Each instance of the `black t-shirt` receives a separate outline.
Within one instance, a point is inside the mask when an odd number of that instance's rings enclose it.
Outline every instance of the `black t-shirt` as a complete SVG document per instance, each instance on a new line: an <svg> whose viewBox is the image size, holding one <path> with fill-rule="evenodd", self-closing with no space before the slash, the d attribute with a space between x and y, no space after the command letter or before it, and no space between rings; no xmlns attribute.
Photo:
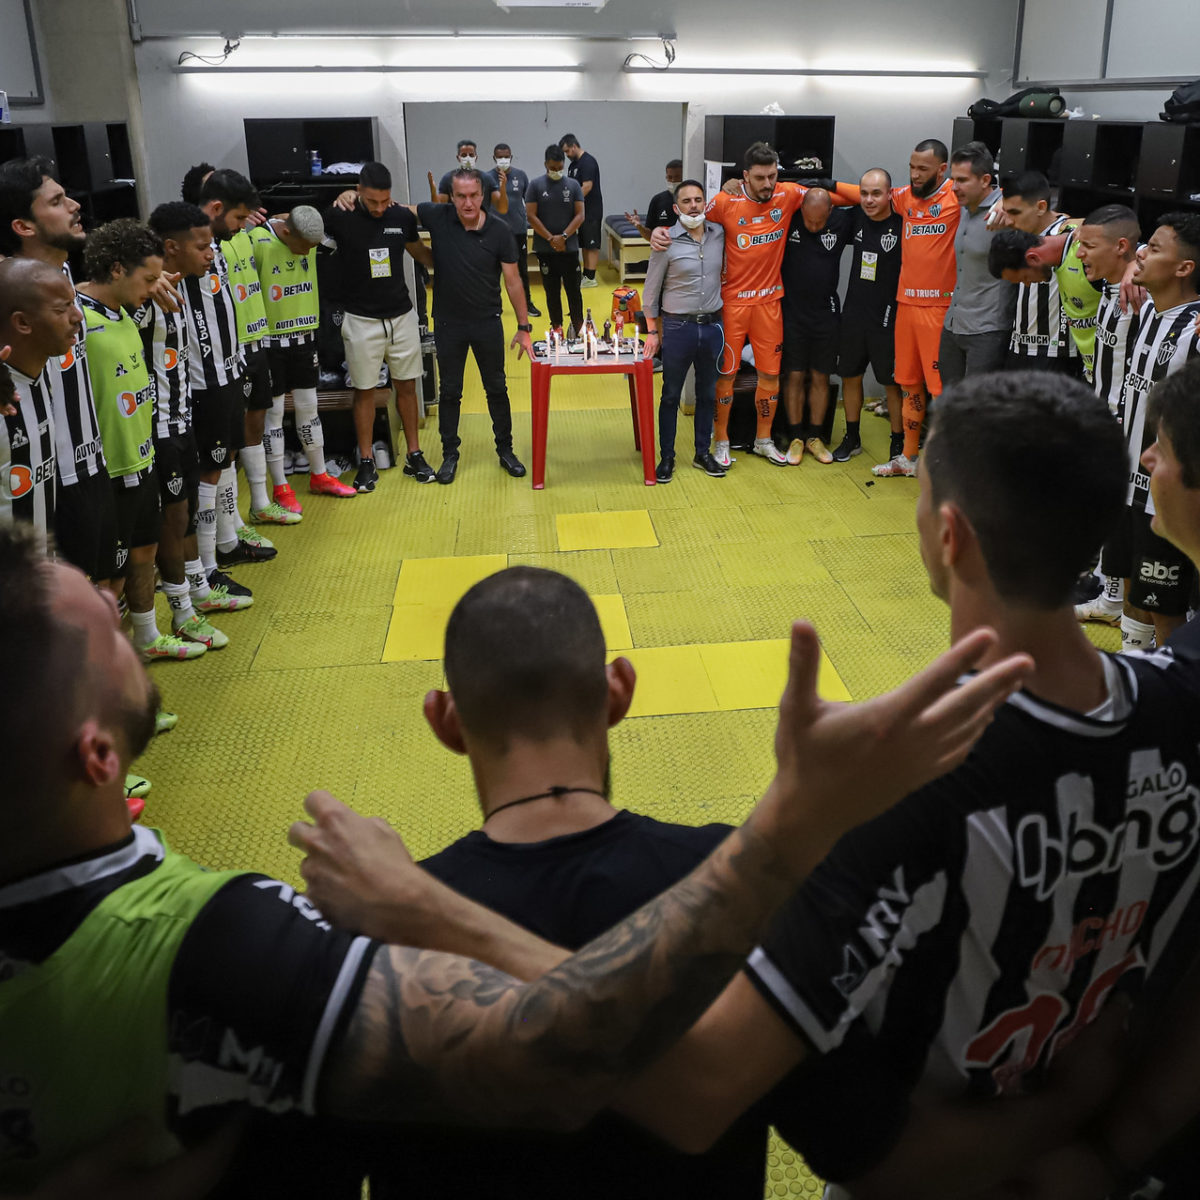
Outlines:
<svg viewBox="0 0 1200 1200"><path fill-rule="evenodd" d="M1173 633L1168 640L1167 648L1179 658L1191 662L1200 662L1200 618L1194 617Z"/></svg>
<svg viewBox="0 0 1200 1200"><path fill-rule="evenodd" d="M443 1193L451 1179L457 1189L498 1200L601 1200L652 1195L658 1200L696 1200L697 1196L733 1200L762 1200L767 1120L749 1115L737 1123L710 1153L700 1156L680 1155L619 1117L605 1114L580 1133L570 1135L428 1129L379 1141L379 1168L372 1171L372 1196L382 1200L404 1200ZM587 831L531 844L494 843L483 831L473 832L421 864L445 883L561 946L577 949L669 887L694 868L729 831L723 824L696 827L668 824L623 810L604 824Z"/></svg>
<svg viewBox="0 0 1200 1200"><path fill-rule="evenodd" d="M516 244L511 231L501 218L486 213L483 225L478 230L468 230L462 225L452 204L423 203L417 206L420 222L430 231L436 284L433 290L433 314L435 322L488 320L501 314L501 263L517 263Z"/></svg>
<svg viewBox="0 0 1200 1200"><path fill-rule="evenodd" d="M653 196L647 207L645 225L652 230L659 227L670 227L676 222L677 216L674 211L674 193L672 189L667 188Z"/></svg>
<svg viewBox="0 0 1200 1200"><path fill-rule="evenodd" d="M892 209L882 221L871 220L861 209L855 209L856 224L853 239L854 250L845 301L846 316L885 326L892 324L900 274L903 236L903 217Z"/></svg>
<svg viewBox="0 0 1200 1200"><path fill-rule="evenodd" d="M833 208L826 225L820 233L810 233L804 225L802 212L798 210L791 219L782 263L783 305L788 312L803 317L837 316L840 309L837 289L842 251L854 235L854 210L847 208Z"/></svg>
<svg viewBox="0 0 1200 1200"><path fill-rule="evenodd" d="M603 217L603 202L600 181L600 172L597 160L590 153L584 152L568 166L568 176L578 181L581 187L590 180L593 186L584 198L585 206L584 219L589 222L600 221Z"/></svg>
<svg viewBox="0 0 1200 1200"><path fill-rule="evenodd" d="M324 213L326 234L338 244L330 263L336 264L334 279L334 295L346 311L359 316L379 318L393 318L411 311L412 303L404 277L403 260L406 245L419 239L416 220L408 208L394 203L378 218L373 218L360 203L349 214L333 206Z"/></svg>

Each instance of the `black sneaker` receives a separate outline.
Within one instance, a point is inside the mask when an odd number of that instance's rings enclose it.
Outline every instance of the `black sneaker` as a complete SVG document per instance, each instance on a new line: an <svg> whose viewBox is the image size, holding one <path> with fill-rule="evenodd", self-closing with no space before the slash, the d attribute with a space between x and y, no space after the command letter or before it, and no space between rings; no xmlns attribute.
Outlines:
<svg viewBox="0 0 1200 1200"><path fill-rule="evenodd" d="M656 481L660 484L666 484L671 482L673 478L675 461L673 457L666 457L664 456L658 464L656 471Z"/></svg>
<svg viewBox="0 0 1200 1200"><path fill-rule="evenodd" d="M833 462L844 462L862 453L862 448L860 439L847 434L832 454Z"/></svg>
<svg viewBox="0 0 1200 1200"><path fill-rule="evenodd" d="M456 452L445 457L436 474L435 478L439 484L452 484L455 479L459 461L459 456Z"/></svg>
<svg viewBox="0 0 1200 1200"><path fill-rule="evenodd" d="M519 460L511 448L498 453L499 462L503 469L511 476L515 478L523 477L526 473L526 468Z"/></svg>
<svg viewBox="0 0 1200 1200"><path fill-rule="evenodd" d="M540 310L530 302L527 305L527 312L530 317L540 318L542 314Z"/></svg>
<svg viewBox="0 0 1200 1200"><path fill-rule="evenodd" d="M407 455L403 468L403 474L413 477L419 483L425 483L432 482L435 477L434 471L424 458L420 449Z"/></svg>
<svg viewBox="0 0 1200 1200"><path fill-rule="evenodd" d="M379 478L377 470L373 459L360 459L353 483L355 490L360 493L368 493L374 490Z"/></svg>
<svg viewBox="0 0 1200 1200"><path fill-rule="evenodd" d="M249 564L266 562L275 558L278 552L276 548L263 546L239 540L235 548L227 552L217 548L216 553L218 568L224 568L240 564Z"/></svg>
<svg viewBox="0 0 1200 1200"><path fill-rule="evenodd" d="M692 464L695 468L703 471L708 475L715 478L724 478L726 474L726 468L721 465L709 451L703 454L696 453Z"/></svg>
<svg viewBox="0 0 1200 1200"><path fill-rule="evenodd" d="M207 573L207 582L211 588L223 587L230 596L241 597L252 597L251 589L237 583L232 577L218 569L215 568Z"/></svg>

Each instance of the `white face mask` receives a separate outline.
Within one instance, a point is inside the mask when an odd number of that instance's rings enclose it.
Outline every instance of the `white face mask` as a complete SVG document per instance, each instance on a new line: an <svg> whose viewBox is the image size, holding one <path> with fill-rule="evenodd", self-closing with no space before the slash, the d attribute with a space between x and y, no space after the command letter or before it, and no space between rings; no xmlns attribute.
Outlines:
<svg viewBox="0 0 1200 1200"><path fill-rule="evenodd" d="M472 155L464 154L459 156L458 163L464 168L474 168L476 161L476 156Z"/></svg>
<svg viewBox="0 0 1200 1200"><path fill-rule="evenodd" d="M694 229L698 228L704 223L705 217L703 213L693 214L686 214L680 213L679 219L686 229Z"/></svg>
<svg viewBox="0 0 1200 1200"><path fill-rule="evenodd" d="M564 175L564 170L548 170L547 173L548 178L553 181L557 181L562 179Z"/></svg>
<svg viewBox="0 0 1200 1200"><path fill-rule="evenodd" d="M497 168L503 170L507 170L511 165L512 161L510 157L504 157L502 158L497 158L495 161Z"/></svg>

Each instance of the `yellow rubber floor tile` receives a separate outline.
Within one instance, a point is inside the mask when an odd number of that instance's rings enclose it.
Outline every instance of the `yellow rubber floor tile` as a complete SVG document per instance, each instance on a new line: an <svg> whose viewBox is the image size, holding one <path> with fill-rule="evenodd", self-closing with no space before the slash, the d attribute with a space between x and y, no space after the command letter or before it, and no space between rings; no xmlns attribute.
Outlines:
<svg viewBox="0 0 1200 1200"><path fill-rule="evenodd" d="M709 510L688 505L685 509L655 513L654 524L663 545L673 545L678 540L694 537L704 538L712 547L758 542L758 535L739 507L733 506Z"/></svg>
<svg viewBox="0 0 1200 1200"><path fill-rule="evenodd" d="M659 542L648 511L638 510L559 514L556 518L559 551L656 547Z"/></svg>
<svg viewBox="0 0 1200 1200"><path fill-rule="evenodd" d="M637 683L629 716L634 717L717 711L719 707L698 649L694 646L633 649L622 654L632 662L637 673Z"/></svg>
<svg viewBox="0 0 1200 1200"><path fill-rule="evenodd" d="M383 607L303 612L277 612L259 647L251 669L254 673L362 664L379 661L392 610Z"/></svg>
<svg viewBox="0 0 1200 1200"><path fill-rule="evenodd" d="M768 505L751 504L744 507L743 511L762 544L768 546L785 541L806 540L814 538L851 537L853 532L832 506L822 501L802 503L788 503Z"/></svg>
<svg viewBox="0 0 1200 1200"><path fill-rule="evenodd" d="M562 553L509 554L509 566L526 565L557 571L573 579L591 594L615 593L620 591L610 552L606 550Z"/></svg>
<svg viewBox="0 0 1200 1200"><path fill-rule="evenodd" d="M718 545L713 551L724 583L730 587L739 587L756 580L762 581L764 576L773 584L795 584L807 582L829 582L833 577L813 551L811 542L797 542L769 548L755 542Z"/></svg>
<svg viewBox="0 0 1200 1200"><path fill-rule="evenodd" d="M394 606L381 658L381 662L424 661L441 660L443 656L446 625L455 602Z"/></svg>
<svg viewBox="0 0 1200 1200"><path fill-rule="evenodd" d="M789 640L775 640L700 646L699 650L720 708L724 710L777 707L787 679ZM818 677L818 692L826 700L846 701L852 697L826 654L822 651Z"/></svg>
<svg viewBox="0 0 1200 1200"><path fill-rule="evenodd" d="M455 553L461 556L517 552L552 552L556 547L557 539L553 513L514 516L483 517L460 523Z"/></svg>
<svg viewBox="0 0 1200 1200"><path fill-rule="evenodd" d="M720 569L714 556L710 554L699 554L690 549L665 546L658 548L637 548L611 551L612 559L622 593L627 595L646 592L663 592L684 589L708 588L718 591L722 585Z"/></svg>
<svg viewBox="0 0 1200 1200"><path fill-rule="evenodd" d="M507 566L507 556L502 553L459 557L417 558L405 559L401 565L393 600L393 605L420 604L454 604L470 587Z"/></svg>
<svg viewBox="0 0 1200 1200"><path fill-rule="evenodd" d="M619 594L602 594L590 596L596 609L605 639L606 648L610 651L631 649L634 645L626 612L624 598Z"/></svg>
<svg viewBox="0 0 1200 1200"><path fill-rule="evenodd" d="M725 594L701 589L690 590L625 593L625 604L635 644L639 646L666 646L750 640L753 636L751 623L739 606L730 602Z"/></svg>

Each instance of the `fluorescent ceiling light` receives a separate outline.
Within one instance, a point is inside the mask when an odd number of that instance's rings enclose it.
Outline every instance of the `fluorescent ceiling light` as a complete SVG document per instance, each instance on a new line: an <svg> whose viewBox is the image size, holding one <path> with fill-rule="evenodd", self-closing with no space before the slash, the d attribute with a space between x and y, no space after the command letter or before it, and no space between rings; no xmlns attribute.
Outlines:
<svg viewBox="0 0 1200 1200"><path fill-rule="evenodd" d="M947 78L987 78L986 70L965 70L885 69L851 68L829 69L813 67L793 67L681 66L674 64L669 67L659 68L633 65L623 66L623 72L633 74L682 75L769 76L836 77Z"/></svg>
<svg viewBox="0 0 1200 1200"><path fill-rule="evenodd" d="M447 74L577 73L585 70L581 64L468 64L456 63L443 65L433 64L387 64L361 65L277 64L266 65L229 65L201 66L185 65L174 67L176 73L206 75L217 74L286 74L307 73L327 75L344 74Z"/></svg>

